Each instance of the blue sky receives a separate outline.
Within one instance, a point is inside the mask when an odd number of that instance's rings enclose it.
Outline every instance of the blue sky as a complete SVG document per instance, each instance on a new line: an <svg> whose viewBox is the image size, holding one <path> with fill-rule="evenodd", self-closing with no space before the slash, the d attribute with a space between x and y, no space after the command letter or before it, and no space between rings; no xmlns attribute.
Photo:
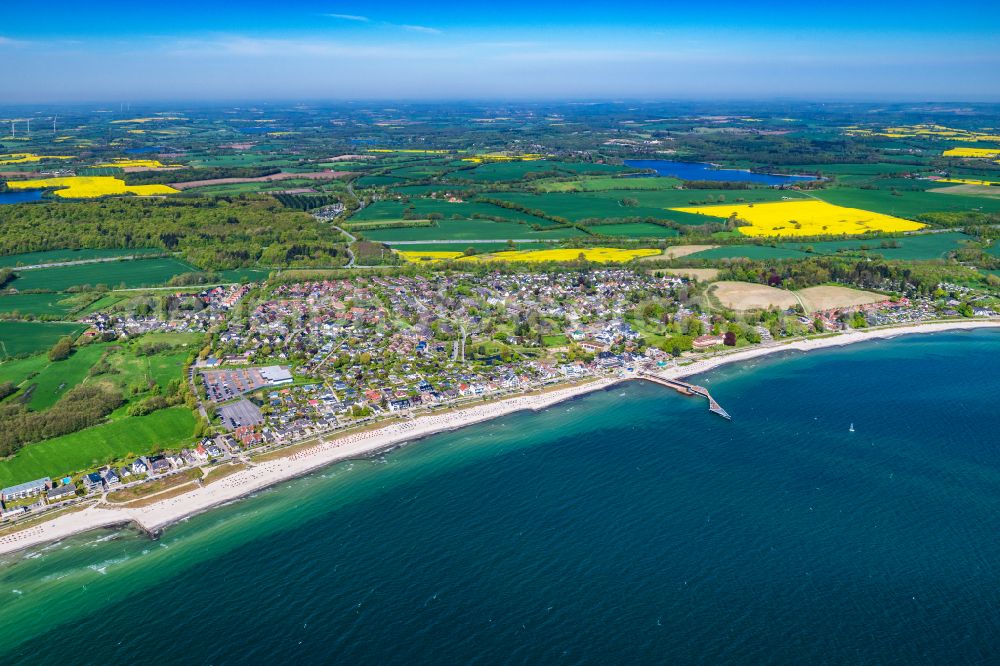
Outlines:
<svg viewBox="0 0 1000 666"><path fill-rule="evenodd" d="M840 0L835 3L744 2L579 2L430 3L383 1L376 3L246 1L229 4L180 0L158 4L112 0L85 5L54 0L43 4L13 3L0 14L0 104L128 100L375 99L746 98L1000 100L1000 3L966 0L952 13L942 4Z"/></svg>

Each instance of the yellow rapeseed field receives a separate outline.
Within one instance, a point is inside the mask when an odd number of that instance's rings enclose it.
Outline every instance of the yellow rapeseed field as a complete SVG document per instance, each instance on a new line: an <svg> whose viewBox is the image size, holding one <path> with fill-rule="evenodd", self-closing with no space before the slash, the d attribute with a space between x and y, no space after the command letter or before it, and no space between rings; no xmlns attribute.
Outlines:
<svg viewBox="0 0 1000 666"><path fill-rule="evenodd" d="M934 182L952 183L972 185L989 186L1000 185L1000 182L996 181L981 180L977 179L953 178L941 178Z"/></svg>
<svg viewBox="0 0 1000 666"><path fill-rule="evenodd" d="M597 248L579 248L538 250L504 251L488 254L465 256L463 252L440 251L396 251L404 260L413 263L439 262L449 260L484 262L500 261L515 262L566 262L575 261L582 255L589 261L597 263L624 263L636 258L657 255L662 252L657 249L626 249L599 247Z"/></svg>
<svg viewBox="0 0 1000 666"><path fill-rule="evenodd" d="M154 169L157 168L164 168L168 166L182 166L180 165L165 165L158 160L142 159L133 159L122 158L115 159L110 162L97 164L98 167L108 167L129 168L142 167Z"/></svg>
<svg viewBox="0 0 1000 666"><path fill-rule="evenodd" d="M463 161L475 163L496 162L531 161L543 160L547 156L540 154L521 154L499 153L487 153L462 159Z"/></svg>
<svg viewBox="0 0 1000 666"><path fill-rule="evenodd" d="M75 158L71 156L60 156L38 155L31 153L15 153L0 155L0 165L31 163L46 160L68 160Z"/></svg>
<svg viewBox="0 0 1000 666"><path fill-rule="evenodd" d="M1000 141L1000 136L986 132L958 129L940 125L930 124L918 124L912 125L879 129L864 128L854 125L843 128L847 134L857 136L877 136L891 138L928 138L955 141L975 142L982 141Z"/></svg>
<svg viewBox="0 0 1000 666"><path fill-rule="evenodd" d="M978 158L990 158L1000 156L1000 148L952 148L945 151L941 154L945 157Z"/></svg>
<svg viewBox="0 0 1000 666"><path fill-rule="evenodd" d="M859 209L838 206L815 200L755 204L702 206L672 209L681 212L701 214L725 220L734 214L751 225L738 227L742 234L755 237L843 235L857 235L873 232L897 232L912 231L925 227L920 223Z"/></svg>
<svg viewBox="0 0 1000 666"><path fill-rule="evenodd" d="M457 259L463 256L464 252L448 251L397 251L397 254L406 261L412 263L417 263L436 262Z"/></svg>
<svg viewBox="0 0 1000 666"><path fill-rule="evenodd" d="M8 181L7 185L9 189L15 190L28 189L43 189L56 188L55 195L62 198L97 198L102 196L132 194L140 196L160 195L177 193L179 191L166 185L152 185L128 186L123 180L112 177L87 177L75 176L73 177L53 178L19 181Z"/></svg>

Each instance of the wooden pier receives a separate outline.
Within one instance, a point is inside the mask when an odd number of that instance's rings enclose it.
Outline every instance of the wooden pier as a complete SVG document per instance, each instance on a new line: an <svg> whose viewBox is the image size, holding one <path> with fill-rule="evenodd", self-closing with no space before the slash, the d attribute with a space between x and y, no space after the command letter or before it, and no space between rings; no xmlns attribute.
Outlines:
<svg viewBox="0 0 1000 666"><path fill-rule="evenodd" d="M647 372L638 373L640 378L674 389L685 395L694 396L702 396L708 399L710 411L730 421L731 417L726 411L711 395L707 388L701 386L695 385L676 379L666 378L656 374Z"/></svg>

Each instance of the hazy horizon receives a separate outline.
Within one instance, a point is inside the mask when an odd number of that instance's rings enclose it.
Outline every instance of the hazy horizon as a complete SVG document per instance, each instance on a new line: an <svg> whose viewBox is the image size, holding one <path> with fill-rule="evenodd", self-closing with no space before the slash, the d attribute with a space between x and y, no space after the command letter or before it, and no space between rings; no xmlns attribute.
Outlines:
<svg viewBox="0 0 1000 666"><path fill-rule="evenodd" d="M989 2L966 3L960 16L894 1L874 7L851 0L839 3L835 12L809 5L773 1L759 10L728 0L698 7L637 2L615 12L594 2L556 3L541 7L518 0L505 5L503 14L474 7L451 8L438 2L419 7L389 0L369 9L360 4L305 1L283 10L255 0L234 9L181 0L165 8L112 1L92 7L83 15L63 0L48 4L43 14L24 6L7 7L0 29L0 57L6 65L0 84L0 104L106 103L110 100L146 101L187 100L212 101L282 100L347 101L615 100L770 99L849 101L1000 101L1000 8Z"/></svg>

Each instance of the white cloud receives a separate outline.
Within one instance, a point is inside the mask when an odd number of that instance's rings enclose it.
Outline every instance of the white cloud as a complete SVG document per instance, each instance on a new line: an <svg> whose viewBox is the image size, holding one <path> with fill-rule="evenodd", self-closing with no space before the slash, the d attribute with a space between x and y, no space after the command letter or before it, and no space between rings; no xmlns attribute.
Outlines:
<svg viewBox="0 0 1000 666"><path fill-rule="evenodd" d="M420 33L427 34L442 34L442 31L438 29L430 27L418 25L400 25L399 27L407 31Z"/></svg>
<svg viewBox="0 0 1000 666"><path fill-rule="evenodd" d="M355 42L313 38L261 38L253 36L224 34L208 36L200 39L166 39L159 44L160 51L165 55L180 58L250 58L287 60L297 58L335 58L344 62L348 61L413 59L444 60L458 57L470 48L460 45L444 45L432 48L424 47L415 50L413 46L399 41L370 42L362 44ZM148 43L143 47L148 56L152 55Z"/></svg>
<svg viewBox="0 0 1000 666"><path fill-rule="evenodd" d="M349 21L368 23L372 21L369 17L361 15L344 14L338 13L329 13L324 16L331 18Z"/></svg>

